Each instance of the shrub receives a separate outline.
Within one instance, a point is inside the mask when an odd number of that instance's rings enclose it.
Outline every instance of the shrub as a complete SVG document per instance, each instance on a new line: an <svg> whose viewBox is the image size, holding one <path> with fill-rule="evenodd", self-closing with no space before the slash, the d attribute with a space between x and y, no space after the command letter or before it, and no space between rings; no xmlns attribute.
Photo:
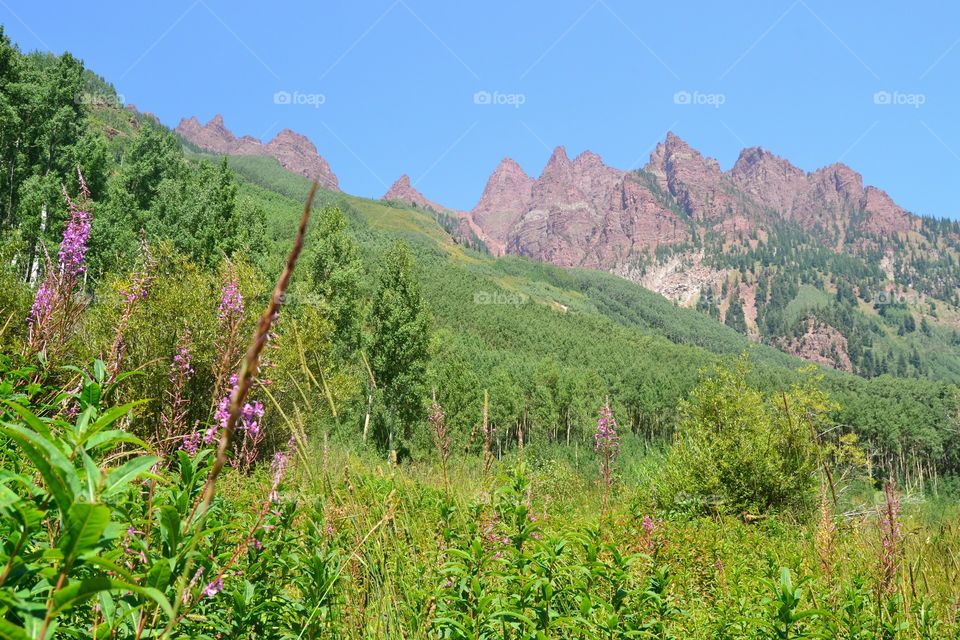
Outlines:
<svg viewBox="0 0 960 640"><path fill-rule="evenodd" d="M735 367L719 370L701 383L681 406L676 442L667 460L659 499L664 506L732 513L768 514L772 512L805 510L812 506L819 456L816 432L830 407L827 396L812 386L794 386L788 393L765 395L745 382L750 366L747 358L741 358Z"/></svg>

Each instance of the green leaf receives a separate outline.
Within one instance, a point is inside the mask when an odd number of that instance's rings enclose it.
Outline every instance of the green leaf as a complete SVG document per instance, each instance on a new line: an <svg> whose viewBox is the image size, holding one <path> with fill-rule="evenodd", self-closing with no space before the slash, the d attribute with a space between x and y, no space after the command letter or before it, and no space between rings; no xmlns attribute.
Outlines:
<svg viewBox="0 0 960 640"><path fill-rule="evenodd" d="M52 436L47 425L38 417L28 409L12 401L4 400L3 402L9 406L26 424L49 440L52 440Z"/></svg>
<svg viewBox="0 0 960 640"><path fill-rule="evenodd" d="M150 599L157 603L170 618L173 614L171 606L165 596L156 589L140 587L136 585L102 576L97 576L84 579L70 584L63 588L54 595L54 615L61 613L99 593L114 591L127 591Z"/></svg>
<svg viewBox="0 0 960 640"><path fill-rule="evenodd" d="M91 435L82 442L88 451L93 451L102 447L124 443L133 444L141 448L147 449L148 445L143 440L128 432L119 429L103 431Z"/></svg>
<svg viewBox="0 0 960 640"><path fill-rule="evenodd" d="M87 490L88 493L87 498L90 502L96 501L97 492L103 481L103 475L100 469L93 459L88 455L86 451L81 450L80 454L86 470Z"/></svg>
<svg viewBox="0 0 960 640"><path fill-rule="evenodd" d="M160 461L159 456L149 456L143 456L130 460L118 468L112 471L107 475L101 497L105 499L121 491L131 482L141 475L145 473Z"/></svg>
<svg viewBox="0 0 960 640"><path fill-rule="evenodd" d="M93 366L94 380L99 383L101 383L105 380L106 376L106 368L105 364L102 360L98 359L94 361Z"/></svg>
<svg viewBox="0 0 960 640"><path fill-rule="evenodd" d="M171 572L172 574L170 563L167 559L159 559L151 568L147 576L146 586L162 590L169 586Z"/></svg>
<svg viewBox="0 0 960 640"><path fill-rule="evenodd" d="M66 513L70 507L77 492L80 484L75 471L60 451L44 440L40 435L17 424L0 423L0 433L4 434L18 444L21 449L37 469L44 481L62 513ZM73 483L64 478L60 468L63 463L71 470ZM60 457L60 464L55 465L51 460Z"/></svg>
<svg viewBox="0 0 960 640"><path fill-rule="evenodd" d="M181 532L180 525L180 516L176 509L171 505L164 505L159 508L161 531L163 538L167 544L171 555L176 554L180 541Z"/></svg>
<svg viewBox="0 0 960 640"><path fill-rule="evenodd" d="M101 387L97 384L86 384L83 388L79 396L79 400L83 406L97 406L99 403L101 395Z"/></svg>
<svg viewBox="0 0 960 640"><path fill-rule="evenodd" d="M82 503L78 502L73 504L69 509L67 516L66 526L57 547L63 554L64 562L69 565L82 553L95 548L110 520L111 511L107 506L99 504Z"/></svg>
<svg viewBox="0 0 960 640"><path fill-rule="evenodd" d="M22 628L15 625L0 618L0 639L5 640L31 640L30 636Z"/></svg>
<svg viewBox="0 0 960 640"><path fill-rule="evenodd" d="M91 430L91 435L103 430L130 412L135 407L144 404L147 400L141 400L110 408L104 412L93 424Z"/></svg>

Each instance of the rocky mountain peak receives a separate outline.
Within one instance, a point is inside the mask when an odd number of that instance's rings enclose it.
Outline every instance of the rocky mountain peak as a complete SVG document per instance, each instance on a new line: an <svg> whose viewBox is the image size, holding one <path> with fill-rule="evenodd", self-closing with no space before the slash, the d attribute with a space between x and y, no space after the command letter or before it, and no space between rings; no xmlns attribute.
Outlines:
<svg viewBox="0 0 960 640"><path fill-rule="evenodd" d="M251 136L236 137L225 125L222 115L217 114L204 125L200 124L196 117L182 119L175 131L182 137L203 150L226 155L246 155L267 156L275 158L284 168L316 181L327 190L339 191L338 181L325 159L319 155L315 146L304 136L288 129L281 130L269 143L265 144Z"/></svg>
<svg viewBox="0 0 960 640"><path fill-rule="evenodd" d="M549 174L553 174L566 173L572 168L572 164L568 156L564 146L560 145L555 148L541 174L540 179Z"/></svg>
<svg viewBox="0 0 960 640"><path fill-rule="evenodd" d="M393 200L415 205L424 208L430 208L438 212L443 212L446 208L428 199L412 185L410 178L407 174L402 174L393 184L384 195L381 199L390 201Z"/></svg>

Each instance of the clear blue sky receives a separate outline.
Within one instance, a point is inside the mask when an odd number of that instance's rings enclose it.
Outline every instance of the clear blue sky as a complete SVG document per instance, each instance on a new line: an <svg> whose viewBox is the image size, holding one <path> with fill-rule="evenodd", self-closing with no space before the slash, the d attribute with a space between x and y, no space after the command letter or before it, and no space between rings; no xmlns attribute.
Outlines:
<svg viewBox="0 0 960 640"><path fill-rule="evenodd" d="M422 0L374 0L367 2L244 3L215 0L171 0L160 3L0 1L0 22L23 49L69 50L113 83L125 98L174 127L181 117L195 114L203 121L220 112L233 132L268 138L285 126L308 135L331 164L345 192L378 198L395 178L406 172L425 195L454 208L471 208L476 201L490 172L504 155L514 157L530 174L538 176L554 145L564 144L571 156L589 148L620 169L643 166L653 145L670 129L728 169L743 146L762 145L807 170L843 160L914 213L960 217L956 195L960 161L960 3L799 0L643 3L622 0L445 2ZM299 92L299 104L274 104L275 92ZM489 92L491 104L476 104L475 93Z"/></svg>

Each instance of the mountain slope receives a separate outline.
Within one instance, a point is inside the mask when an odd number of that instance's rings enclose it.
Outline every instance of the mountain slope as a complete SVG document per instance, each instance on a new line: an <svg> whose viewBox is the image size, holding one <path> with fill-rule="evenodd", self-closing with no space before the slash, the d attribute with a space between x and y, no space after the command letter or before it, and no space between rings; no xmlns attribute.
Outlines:
<svg viewBox="0 0 960 640"><path fill-rule="evenodd" d="M283 167L293 172L317 181L325 188L334 191L339 191L338 180L325 159L319 155L316 148L306 137L287 129L280 131L275 137L265 144L251 136L236 137L230 130L225 127L223 117L218 114L203 126L195 117L182 119L175 131L184 139L201 150L227 155L252 156L267 156L275 158Z"/></svg>

